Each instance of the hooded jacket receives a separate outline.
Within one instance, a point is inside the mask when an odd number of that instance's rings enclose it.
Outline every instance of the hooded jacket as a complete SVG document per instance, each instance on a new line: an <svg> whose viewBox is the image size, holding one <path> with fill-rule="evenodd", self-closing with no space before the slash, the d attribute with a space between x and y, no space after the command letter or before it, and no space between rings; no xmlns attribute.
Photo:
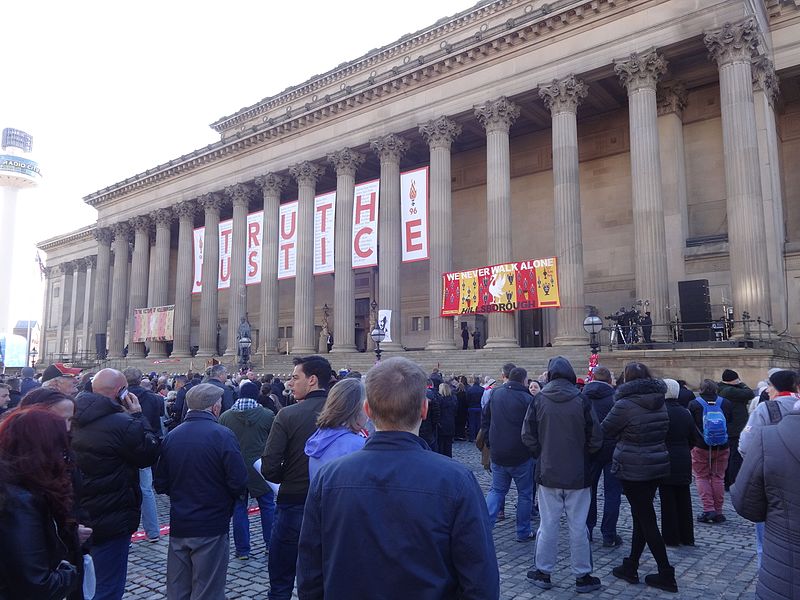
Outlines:
<svg viewBox="0 0 800 600"><path fill-rule="evenodd" d="M691 454L690 450L694 443L695 435L695 427L693 418L687 409L680 405L678 399L667 398L666 403L669 422L669 426L665 441L669 455L670 465L670 475L662 481L665 485L690 485L692 480Z"/></svg>
<svg viewBox="0 0 800 600"><path fill-rule="evenodd" d="M748 422L749 414L748 407L755 394L747 385L741 382L735 385L721 381L718 385L718 395L728 401L731 406L731 415L730 420L727 424L727 429L729 437L738 439L742 431Z"/></svg>
<svg viewBox="0 0 800 600"><path fill-rule="evenodd" d="M275 417L273 412L262 406L243 411L231 410L221 414L218 420L220 424L232 430L238 440L247 470L248 476L247 486L250 495L255 498L267 494L270 490L264 479L255 469L253 465L256 460L260 458L265 446Z"/></svg>
<svg viewBox="0 0 800 600"><path fill-rule="evenodd" d="M484 439L488 441L490 452L491 461L499 466L512 467L520 465L532 458L531 452L523 443L520 435L527 411L532 399L528 389L521 382L509 381L494 390L490 401L484 409L481 429L484 433Z"/></svg>
<svg viewBox="0 0 800 600"><path fill-rule="evenodd" d="M138 469L152 466L157 460L160 449L160 441L157 435L151 431L141 413L128 414L117 401L95 393L83 392L76 397L76 409L73 425L72 447L76 455L77 464L83 475L82 507L89 515L93 531L92 539L97 543L132 534L138 527L140 518L141 494Z"/></svg>
<svg viewBox="0 0 800 600"><path fill-rule="evenodd" d="M335 459L359 450L363 447L366 441L366 437L345 427L319 429L307 440L304 451L309 458L309 479L313 480L316 474L323 465Z"/></svg>
<svg viewBox="0 0 800 600"><path fill-rule="evenodd" d="M526 412L522 433L522 440L537 461L535 478L537 483L546 487L561 489L582 489L591 486L590 456L602 447L603 435L591 403L576 387L576 375L570 363L564 358L559 356L551 359L548 366L548 382L534 398Z"/></svg>
<svg viewBox="0 0 800 600"><path fill-rule="evenodd" d="M670 461L665 441L669 425L669 418L665 403L666 384L660 379L638 379L623 384L617 389L616 402L602 424L604 434L617 440L612 463L612 471L620 480L635 481L661 480L670 474Z"/></svg>

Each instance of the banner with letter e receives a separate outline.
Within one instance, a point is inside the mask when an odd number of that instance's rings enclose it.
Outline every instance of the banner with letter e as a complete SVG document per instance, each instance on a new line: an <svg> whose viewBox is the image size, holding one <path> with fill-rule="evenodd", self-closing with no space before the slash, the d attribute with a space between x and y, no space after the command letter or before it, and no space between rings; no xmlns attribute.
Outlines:
<svg viewBox="0 0 800 600"><path fill-rule="evenodd" d="M556 308L560 307L557 271L557 258L533 259L484 267L466 271L447 273L443 273L442 304L440 315L444 317L471 314L486 314L494 312L509 312L542 308Z"/></svg>

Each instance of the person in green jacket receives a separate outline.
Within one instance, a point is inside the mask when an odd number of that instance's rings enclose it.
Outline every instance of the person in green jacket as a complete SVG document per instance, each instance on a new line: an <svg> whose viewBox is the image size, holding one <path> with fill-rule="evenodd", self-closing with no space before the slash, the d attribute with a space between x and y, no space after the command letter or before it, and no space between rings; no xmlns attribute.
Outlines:
<svg viewBox="0 0 800 600"><path fill-rule="evenodd" d="M275 510L274 494L262 476L253 466L254 462L261 457L274 419L274 413L257 402L260 390L258 384L247 382L241 385L238 399L229 410L220 415L219 422L233 431L237 438L248 470L248 489L244 496L236 501L232 520L236 559L248 560L251 554L248 508L249 495L255 499L259 508L265 549L269 547L270 537Z"/></svg>

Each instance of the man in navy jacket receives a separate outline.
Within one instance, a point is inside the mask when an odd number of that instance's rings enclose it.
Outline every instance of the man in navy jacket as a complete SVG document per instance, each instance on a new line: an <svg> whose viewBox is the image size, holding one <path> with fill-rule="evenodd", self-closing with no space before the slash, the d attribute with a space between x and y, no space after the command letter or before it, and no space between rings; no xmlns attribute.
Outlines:
<svg viewBox="0 0 800 600"><path fill-rule="evenodd" d="M198 384L185 395L189 410L183 423L168 434L163 441L161 456L156 466L155 485L157 492L170 495L170 523L171 529L167 562L167 598L224 598L229 552L229 525L236 499L245 493L247 482L247 471L236 437L231 430L217 423L222 405L222 389L212 384Z"/></svg>
<svg viewBox="0 0 800 600"><path fill-rule="evenodd" d="M351 599L368 598L430 600L448 598L491 600L499 598L499 572L486 505L474 475L463 465L431 451L417 435L421 421L427 415L426 376L419 366L402 357L392 357L371 368L366 377L366 412L377 428L361 450L326 464L312 480L305 507L299 543L297 582L300 599L345 598Z"/></svg>

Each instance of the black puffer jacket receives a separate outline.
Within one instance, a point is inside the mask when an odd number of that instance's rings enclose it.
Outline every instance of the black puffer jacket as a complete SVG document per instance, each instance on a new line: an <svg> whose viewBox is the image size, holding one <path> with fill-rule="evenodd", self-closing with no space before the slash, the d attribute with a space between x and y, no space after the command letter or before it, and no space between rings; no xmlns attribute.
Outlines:
<svg viewBox="0 0 800 600"><path fill-rule="evenodd" d="M59 567L59 563L68 558L68 550L59 533L43 498L15 485L7 485L0 493L0 591L0 599L7 600L27 598L40 600L61 600L77 586L79 579L75 566Z"/></svg>
<svg viewBox="0 0 800 600"><path fill-rule="evenodd" d="M130 415L115 401L95 393L83 392L77 396L72 446L77 458L77 463L83 475L82 507L89 514L93 530L92 540L97 543L132 534L138 526L140 518L141 495L138 469L152 466L157 460L160 449L160 441L156 434L149 429L141 413Z"/></svg>
<svg viewBox="0 0 800 600"><path fill-rule="evenodd" d="M666 402L669 419L669 427L666 438L666 443L669 455L670 465L670 474L662 483L669 485L689 485L692 479L691 456L691 449L695 436L694 420L688 410L679 404L679 399L667 399Z"/></svg>
<svg viewBox="0 0 800 600"><path fill-rule="evenodd" d="M720 382L718 385L718 395L731 403L731 420L727 424L728 435L732 438L738 438L748 421L749 415L748 407L755 394L748 386L741 382L735 386L728 383Z"/></svg>
<svg viewBox="0 0 800 600"><path fill-rule="evenodd" d="M665 403L666 386L663 381L656 379L637 379L619 386L616 395L617 401L602 423L602 428L605 435L617 439L612 464L612 471L620 480L637 481L661 480L670 474L670 463L665 440L669 425L669 419Z"/></svg>
<svg viewBox="0 0 800 600"><path fill-rule="evenodd" d="M592 407L597 417L599 424L603 421L613 406L614 402L615 389L610 384L599 381L593 381L584 386L583 395L591 401ZM600 465L604 465L611 462L616 443L616 439L604 435L603 445L600 451L592 456L592 461Z"/></svg>

